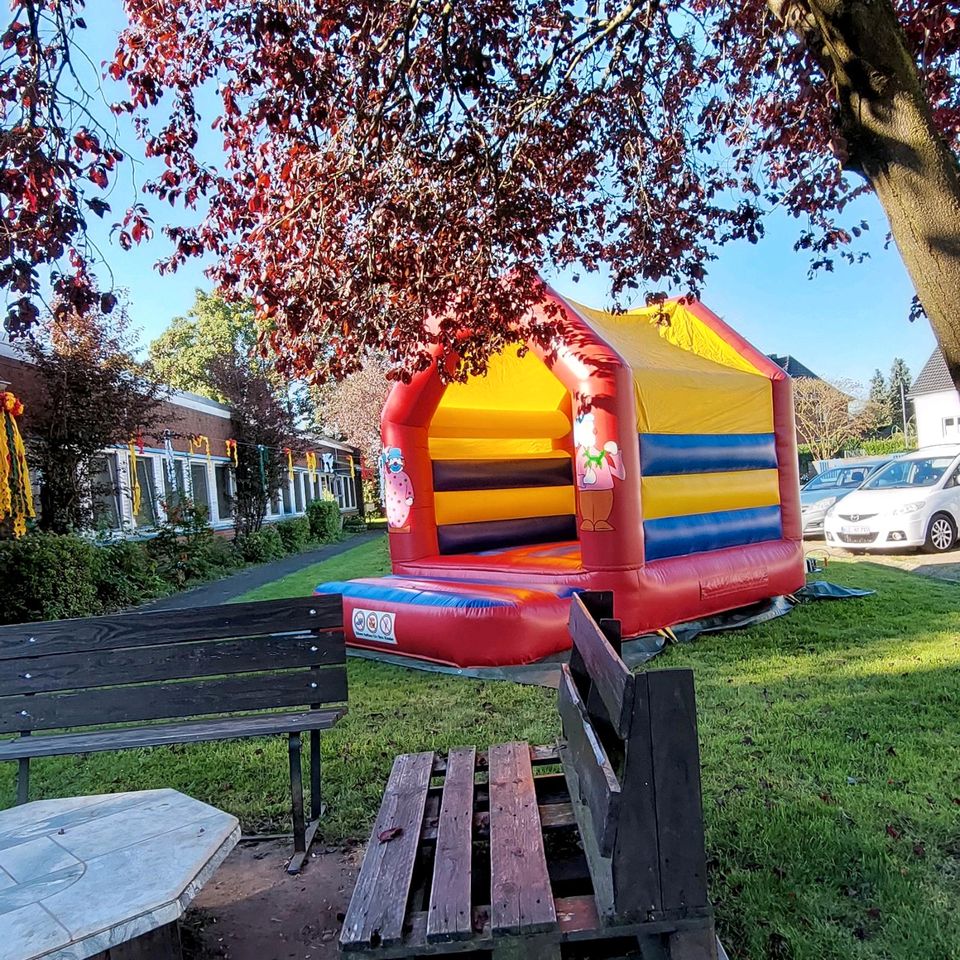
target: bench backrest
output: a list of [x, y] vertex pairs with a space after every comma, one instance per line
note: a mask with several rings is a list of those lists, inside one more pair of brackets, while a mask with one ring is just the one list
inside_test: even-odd
[[580, 794], [574, 799], [601, 916], [629, 922], [664, 916], [682, 916], [708, 905], [696, 713], [692, 670], [665, 669], [632, 674], [620, 657], [620, 622], [613, 619], [613, 594], [608, 592], [581, 593], [572, 600], [569, 624], [573, 645], [569, 667], [564, 664], [558, 694], [565, 739], [564, 757], [569, 779]]
[[329, 595], [294, 599], [45, 622], [0, 627], [0, 733], [23, 732], [299, 707], [313, 708], [346, 702], [347, 694], [341, 596]]

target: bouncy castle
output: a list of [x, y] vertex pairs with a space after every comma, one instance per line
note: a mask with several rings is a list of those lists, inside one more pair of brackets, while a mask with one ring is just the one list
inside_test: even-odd
[[570, 595], [580, 589], [612, 590], [625, 638], [709, 616], [797, 590], [804, 580], [792, 389], [787, 374], [700, 303], [676, 301], [621, 314], [604, 313], [569, 301], [547, 288], [537, 312], [557, 326], [550, 348], [510, 346], [491, 358], [485, 374], [446, 384], [434, 367], [393, 388], [382, 415], [383, 475], [393, 576], [323, 584], [317, 592], [342, 592], [348, 643], [460, 667], [525, 663], [559, 652], [570, 644], [566, 625]]

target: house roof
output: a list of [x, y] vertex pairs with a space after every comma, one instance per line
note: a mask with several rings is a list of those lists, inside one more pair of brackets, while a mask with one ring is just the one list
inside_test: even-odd
[[775, 355], [771, 354], [766, 356], [783, 369], [791, 378], [800, 378], [821, 379], [820, 377], [791, 355]]
[[942, 352], [938, 345], [933, 352], [912, 384], [909, 391], [910, 396], [914, 396], [955, 390], [955, 388]]

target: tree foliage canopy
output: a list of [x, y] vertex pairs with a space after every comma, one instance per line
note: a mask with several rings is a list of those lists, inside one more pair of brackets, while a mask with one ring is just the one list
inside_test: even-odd
[[[428, 365], [430, 340], [475, 366], [508, 338], [551, 340], [553, 323], [535, 324], [524, 310], [536, 296], [535, 277], [544, 266], [611, 270], [613, 290], [622, 300], [699, 290], [718, 243], [763, 235], [765, 213], [778, 206], [798, 220], [798, 245], [817, 269], [857, 256], [856, 238], [867, 226], [851, 217], [849, 202], [870, 186], [876, 191], [955, 376], [960, 377], [960, 328], [945, 304], [959, 277], [960, 187], [953, 153], [960, 135], [959, 30], [955, 0], [465, 0], [246, 2], [242, 0], [124, 0], [129, 22], [108, 72], [129, 91], [117, 109], [134, 115], [148, 156], [162, 160], [164, 172], [145, 187], [150, 195], [188, 211], [165, 231], [174, 245], [168, 267], [206, 250], [217, 256], [216, 279], [230, 296], [252, 300], [268, 340], [288, 370], [349, 373], [372, 348], [409, 369]], [[82, 222], [89, 212], [102, 215], [119, 152], [56, 94], [83, 0], [15, 0], [0, 73], [4, 128], [2, 198], [11, 211], [0, 283], [18, 294], [10, 322], [29, 324], [39, 283], [32, 264], [68, 260], [70, 271], [53, 271], [75, 303], [92, 298]], [[152, 229], [144, 207], [134, 204], [116, 227], [122, 247], [141, 241]], [[198, 155], [199, 132], [212, 122], [224, 142], [225, 161], [216, 169]], [[198, 115], [198, 89], [207, 86], [220, 99], [216, 118]]]

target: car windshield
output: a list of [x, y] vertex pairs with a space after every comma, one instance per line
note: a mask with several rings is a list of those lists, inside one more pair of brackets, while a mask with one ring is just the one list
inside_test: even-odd
[[815, 490], [828, 487], [833, 487], [837, 485], [838, 471], [833, 470], [819, 475], [810, 480], [803, 488], [805, 490]]
[[845, 488], [854, 488], [860, 485], [864, 480], [868, 473], [868, 468], [863, 466], [844, 469], [841, 473], [839, 485]]
[[905, 459], [892, 462], [869, 479], [864, 485], [864, 489], [902, 489], [914, 487], [931, 487], [937, 483], [953, 461], [954, 457], [931, 457], [919, 459]]

